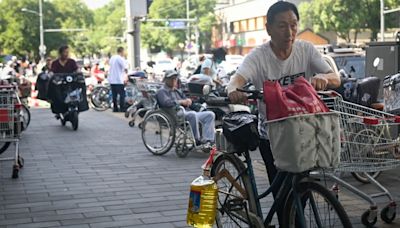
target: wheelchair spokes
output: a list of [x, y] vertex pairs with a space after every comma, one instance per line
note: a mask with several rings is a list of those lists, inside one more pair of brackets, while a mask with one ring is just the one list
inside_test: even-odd
[[143, 122], [142, 133], [142, 137], [144, 144], [149, 151], [156, 155], [160, 155], [164, 154], [168, 152], [172, 146], [175, 138], [175, 129], [168, 117], [159, 112], [154, 112], [148, 114]]

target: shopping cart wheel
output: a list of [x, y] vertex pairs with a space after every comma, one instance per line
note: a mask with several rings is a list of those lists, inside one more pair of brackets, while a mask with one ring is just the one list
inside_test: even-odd
[[374, 227], [377, 221], [377, 216], [376, 209], [374, 210], [369, 209], [363, 213], [361, 218], [362, 224], [366, 226], [367, 227]]
[[23, 168], [24, 166], [24, 158], [20, 156], [18, 156], [18, 164], [20, 168]]
[[134, 127], [135, 126], [135, 122], [136, 121], [133, 120], [129, 121], [129, 125], [130, 127]]
[[17, 179], [19, 176], [19, 166], [18, 165], [14, 165], [13, 167], [12, 176], [13, 179]]
[[381, 214], [381, 219], [385, 222], [389, 224], [392, 223], [396, 216], [396, 204], [393, 202], [383, 208], [381, 211], [380, 216]]

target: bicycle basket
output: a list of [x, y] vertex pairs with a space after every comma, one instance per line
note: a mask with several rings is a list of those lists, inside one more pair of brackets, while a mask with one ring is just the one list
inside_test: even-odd
[[247, 150], [251, 150], [251, 151], [255, 150], [258, 146], [259, 142], [259, 137], [257, 125], [257, 116], [254, 115], [247, 112], [232, 112], [223, 117], [223, 134], [230, 143], [234, 145], [234, 152], [243, 152]]
[[316, 168], [334, 168], [338, 166], [340, 155], [340, 135], [339, 114], [330, 112], [328, 113], [321, 113], [291, 116], [291, 117], [268, 121], [268, 133], [272, 151], [276, 167], [281, 170], [296, 173], [302, 172]]

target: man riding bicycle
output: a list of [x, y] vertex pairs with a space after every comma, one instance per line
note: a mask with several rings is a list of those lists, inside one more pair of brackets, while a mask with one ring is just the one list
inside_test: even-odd
[[[271, 38], [270, 41], [256, 48], [246, 57], [234, 76], [232, 77], [228, 86], [228, 92], [231, 103], [241, 103], [247, 100], [246, 94], [235, 90], [248, 82], [252, 83], [257, 89], [262, 90], [264, 81], [269, 80], [278, 80], [283, 87], [293, 83], [296, 78], [300, 77], [304, 77], [309, 80], [316, 90], [324, 90], [340, 86], [340, 77], [332, 71], [328, 64], [323, 60], [321, 55], [314, 46], [310, 43], [303, 41], [296, 40], [299, 18], [299, 14], [295, 5], [289, 2], [279, 1], [271, 6], [267, 13], [267, 20], [266, 29]], [[260, 101], [258, 105], [260, 122], [259, 120], [260, 141], [259, 148], [267, 170], [270, 184], [275, 177], [277, 170], [274, 164], [274, 159], [271, 151], [266, 128], [266, 105]], [[268, 90], [263, 92], [268, 95]]]
[[[210, 147], [214, 143], [215, 133], [214, 129], [215, 127], [215, 114], [210, 111], [195, 112], [189, 108], [192, 103], [191, 99], [187, 98], [178, 88], [178, 73], [175, 71], [169, 71], [165, 73], [164, 81], [165, 83], [164, 87], [158, 90], [156, 97], [158, 103], [161, 108], [174, 108], [178, 106], [183, 106], [185, 109], [184, 114], [185, 118], [190, 124], [196, 141], [196, 145], [205, 144], [206, 147]], [[199, 123], [203, 124], [202, 125], [202, 133], [200, 136], [199, 127]]]

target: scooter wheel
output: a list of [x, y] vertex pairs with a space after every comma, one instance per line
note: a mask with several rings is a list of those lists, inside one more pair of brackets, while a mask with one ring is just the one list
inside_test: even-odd
[[129, 125], [130, 127], [134, 127], [135, 125], [135, 124], [134, 120], [130, 121], [129, 120]]
[[73, 112], [72, 115], [71, 121], [74, 132], [75, 131], [78, 129], [78, 125], [79, 121], [78, 116], [78, 112]]

